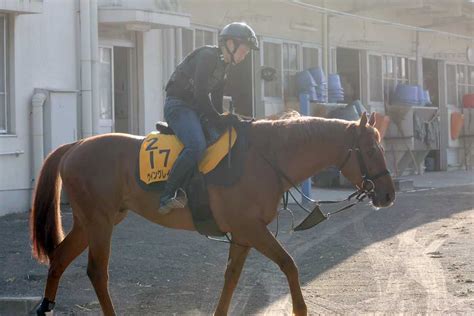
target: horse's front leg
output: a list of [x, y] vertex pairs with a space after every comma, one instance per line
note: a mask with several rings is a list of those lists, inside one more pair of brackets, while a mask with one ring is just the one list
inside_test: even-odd
[[263, 222], [253, 223], [246, 226], [246, 231], [244, 235], [249, 243], [257, 250], [277, 264], [282, 271], [286, 275], [289, 285], [292, 299], [293, 309], [293, 315], [307, 315], [307, 308], [302, 293], [299, 281], [298, 270], [293, 259], [275, 238], [271, 233]]
[[228, 260], [225, 275], [225, 280], [222, 292], [220, 298], [219, 303], [216, 309], [215, 315], [227, 315], [232, 296], [236, 287], [244, 264], [250, 249], [249, 247], [241, 246], [237, 244], [232, 243], [230, 246]]

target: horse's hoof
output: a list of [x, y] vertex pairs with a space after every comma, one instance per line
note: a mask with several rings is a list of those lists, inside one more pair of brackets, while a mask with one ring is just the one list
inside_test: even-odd
[[39, 306], [36, 311], [37, 316], [46, 316], [46, 313], [50, 312], [54, 309], [55, 303], [56, 302], [50, 301], [47, 299], [45, 297]]
[[298, 316], [306, 316], [307, 314], [307, 309], [306, 305], [299, 307], [294, 309], [293, 311], [293, 315]]

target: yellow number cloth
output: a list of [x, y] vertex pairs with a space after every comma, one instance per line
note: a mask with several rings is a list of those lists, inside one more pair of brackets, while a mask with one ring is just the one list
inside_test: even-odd
[[[175, 135], [166, 135], [155, 132], [151, 132], [144, 140], [141, 146], [139, 154], [139, 172], [141, 181], [148, 184], [167, 180], [171, 169], [179, 154], [184, 147], [183, 145]], [[229, 130], [221, 135], [217, 141], [207, 148], [203, 157], [199, 164], [199, 171], [205, 174], [213, 170], [218, 164], [227, 154], [229, 150]], [[231, 133], [231, 147], [234, 145], [238, 135], [233, 127]]]

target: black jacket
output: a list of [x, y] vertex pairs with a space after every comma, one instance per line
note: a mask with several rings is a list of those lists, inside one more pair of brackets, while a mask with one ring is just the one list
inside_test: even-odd
[[223, 93], [225, 81], [227, 64], [224, 61], [220, 48], [213, 46], [205, 46], [195, 50], [187, 56], [177, 67], [166, 86], [166, 92], [167, 96], [177, 97], [183, 100], [190, 107], [205, 115], [210, 120], [217, 120], [222, 112]]

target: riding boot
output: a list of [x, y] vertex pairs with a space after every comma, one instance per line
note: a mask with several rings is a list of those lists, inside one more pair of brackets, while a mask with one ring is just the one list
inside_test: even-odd
[[187, 198], [186, 194], [184, 190], [179, 187], [183, 185], [183, 183], [186, 179], [192, 172], [196, 165], [195, 161], [188, 155], [182, 153], [178, 158], [175, 163], [171, 171], [164, 190], [161, 194], [160, 201], [160, 205], [159, 214], [167, 214], [171, 209], [176, 208], [184, 208], [187, 203]]

